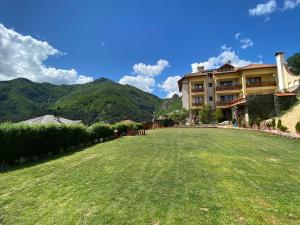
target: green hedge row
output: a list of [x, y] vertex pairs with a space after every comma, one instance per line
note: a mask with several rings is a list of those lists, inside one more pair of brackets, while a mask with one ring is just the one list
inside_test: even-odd
[[89, 127], [86, 127], [82, 125], [34, 125], [18, 124], [6, 123], [0, 124], [0, 166], [4, 164], [10, 164], [22, 160], [31, 159], [29, 158], [51, 155], [57, 154], [62, 151], [66, 152], [75, 147], [86, 145], [95, 141], [105, 140], [114, 137], [114, 131], [117, 130], [120, 135], [126, 135], [129, 129], [142, 129], [143, 124], [131, 122], [131, 123], [122, 122], [114, 125], [110, 125], [101, 123], [96, 123]]

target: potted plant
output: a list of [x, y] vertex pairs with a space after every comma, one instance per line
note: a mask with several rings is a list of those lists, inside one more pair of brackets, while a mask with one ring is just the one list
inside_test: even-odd
[[276, 127], [276, 121], [273, 117], [271, 124], [273, 129], [277, 128]]
[[277, 123], [277, 127], [279, 130], [282, 126], [282, 122], [280, 118]]
[[280, 129], [280, 131], [285, 132], [289, 129], [285, 126], [282, 126], [278, 129]]
[[300, 122], [297, 122], [296, 126], [295, 127], [297, 133], [300, 134]]

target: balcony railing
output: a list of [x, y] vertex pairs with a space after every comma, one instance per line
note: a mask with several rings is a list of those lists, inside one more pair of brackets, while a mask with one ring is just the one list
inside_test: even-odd
[[218, 106], [231, 106], [239, 103], [243, 103], [247, 100], [245, 98], [241, 97], [239, 98], [237, 98], [231, 101], [219, 101], [215, 104]]
[[204, 92], [204, 88], [193, 88], [192, 91], [192, 93], [197, 93]]
[[216, 91], [220, 91], [233, 90], [239, 90], [243, 87], [240, 85], [233, 85], [231, 86], [218, 86], [216, 87]]
[[248, 82], [246, 86], [251, 88], [252, 87], [260, 87], [273, 86], [277, 86], [276, 82], [274, 81], [268, 81], [264, 82], [250, 83], [249, 84]]
[[205, 102], [196, 102], [192, 103], [192, 106], [195, 107], [199, 107], [205, 104], [203, 103]]

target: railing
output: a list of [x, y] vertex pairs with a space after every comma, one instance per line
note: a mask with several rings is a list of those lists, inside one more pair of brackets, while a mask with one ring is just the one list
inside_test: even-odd
[[239, 90], [243, 87], [240, 85], [233, 85], [231, 86], [218, 86], [216, 87], [216, 91], [220, 91], [233, 90]]
[[274, 81], [268, 81], [264, 82], [250, 83], [247, 83], [246, 87], [251, 87], [249, 88], [254, 87], [260, 87], [273, 86], [277, 86], [276, 82]]
[[204, 92], [204, 88], [193, 88], [192, 91], [192, 93], [195, 93]]
[[241, 103], [246, 101], [246, 99], [242, 97], [238, 98], [237, 98], [231, 101], [220, 101], [216, 102], [216, 105], [219, 106], [231, 106], [236, 104]]
[[196, 102], [192, 103], [192, 106], [195, 107], [199, 107], [205, 104], [203, 103], [205, 102], [199, 102], [195, 103]]

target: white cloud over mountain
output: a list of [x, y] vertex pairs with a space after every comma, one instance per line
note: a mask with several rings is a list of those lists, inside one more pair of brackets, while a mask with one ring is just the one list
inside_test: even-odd
[[163, 83], [158, 85], [159, 88], [165, 92], [167, 93], [166, 98], [170, 98], [171, 97], [175, 94], [180, 94], [179, 92], [178, 85], [177, 81], [182, 77], [178, 76], [169, 76]]
[[144, 91], [151, 93], [153, 92], [155, 85], [155, 77], [163, 72], [166, 68], [170, 66], [169, 62], [167, 60], [159, 59], [155, 65], [147, 65], [143, 63], [139, 63], [134, 65], [132, 75], [126, 75], [122, 77], [119, 81], [120, 84], [128, 84], [136, 87]]
[[55, 84], [74, 84], [85, 83], [93, 81], [92, 77], [81, 75], [74, 69], [64, 70], [66, 69], [59, 69], [52, 67], [48, 67], [42, 63], [50, 56], [60, 56], [65, 55], [58, 50], [52, 47], [48, 42], [36, 40], [30, 36], [25, 36], [16, 32], [12, 29], [8, 29], [2, 24], [0, 24], [0, 80], [8, 80], [20, 77], [23, 77], [38, 82], [49, 82]]

